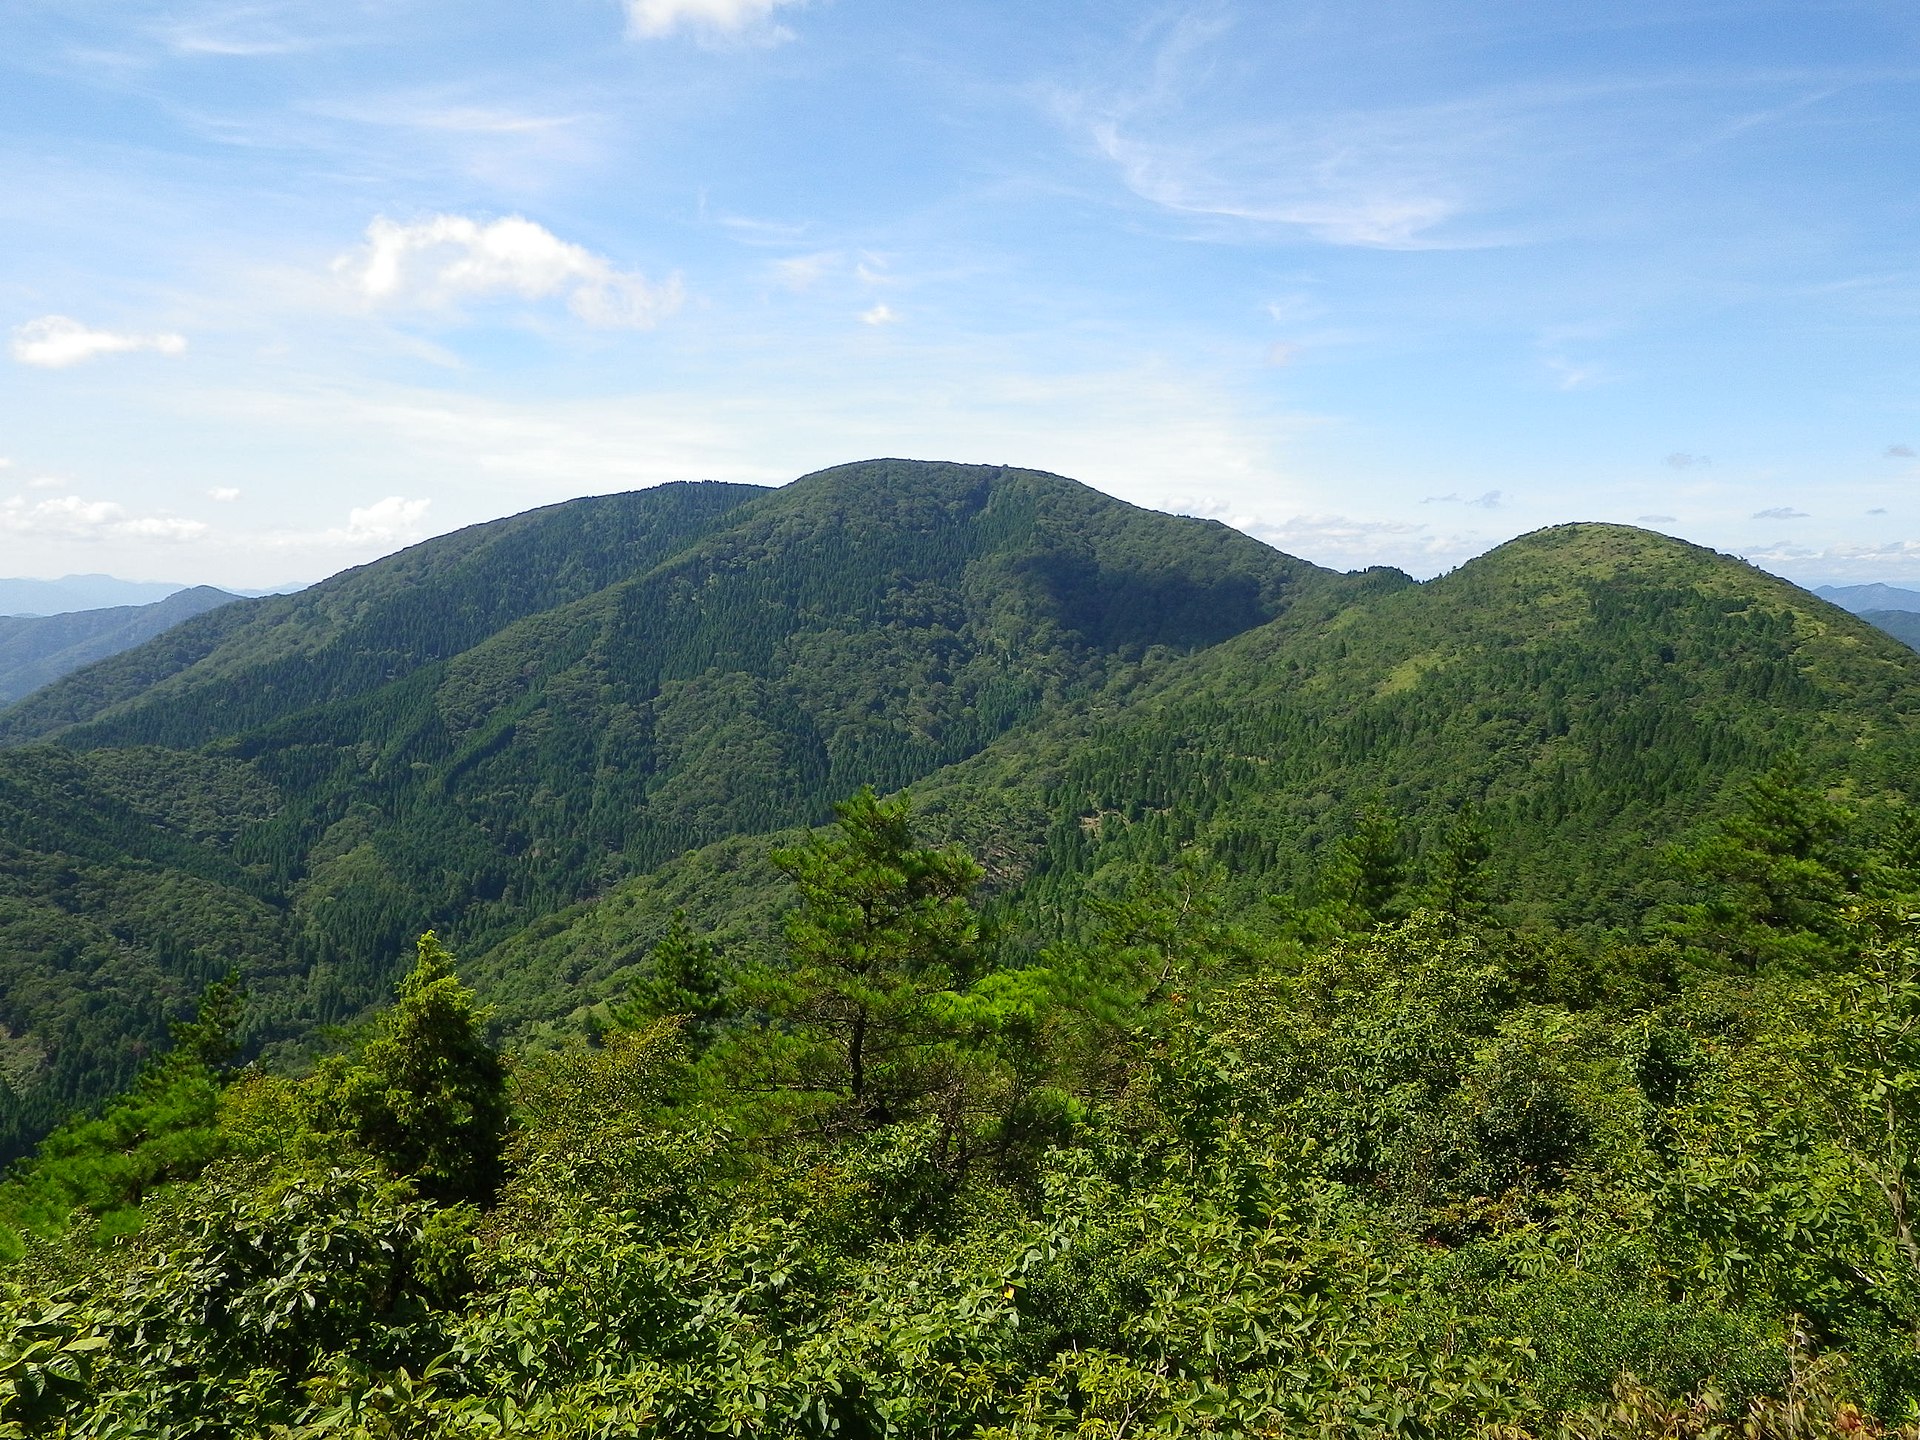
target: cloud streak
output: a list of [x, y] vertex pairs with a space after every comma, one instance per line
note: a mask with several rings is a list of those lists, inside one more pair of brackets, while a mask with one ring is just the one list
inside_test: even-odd
[[16, 496], [0, 503], [0, 533], [55, 541], [88, 542], [123, 540], [177, 543], [202, 539], [210, 528], [203, 522], [159, 514], [135, 515], [116, 502], [87, 500], [75, 494], [33, 502]]
[[801, 0], [628, 0], [627, 9], [631, 33], [642, 38], [661, 38], [685, 31], [704, 38], [744, 39], [773, 44], [791, 37], [791, 32], [772, 21], [774, 11]]
[[14, 330], [9, 351], [15, 362], [48, 369], [67, 368], [110, 354], [146, 351], [176, 357], [187, 350], [187, 338], [172, 332], [136, 333], [95, 329], [64, 315], [47, 315], [20, 325]]

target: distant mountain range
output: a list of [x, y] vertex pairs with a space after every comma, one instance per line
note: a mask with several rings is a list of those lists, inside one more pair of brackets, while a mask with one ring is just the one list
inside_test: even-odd
[[1920, 592], [1879, 583], [1839, 587], [1829, 586], [1816, 587], [1812, 592], [1833, 604], [1857, 614], [1886, 611], [1920, 612]]
[[11, 703], [75, 670], [148, 641], [187, 619], [242, 598], [210, 586], [178, 590], [157, 602], [33, 616], [0, 616], [0, 703]]
[[1791, 746], [1868, 798], [1911, 790], [1920, 766], [1920, 656], [1862, 620], [1743, 562], [1632, 527], [1572, 524], [1522, 537], [1426, 585], [1393, 570], [1329, 572], [1216, 523], [1143, 511], [1059, 476], [1000, 467], [875, 460], [808, 475], [780, 489], [703, 482], [572, 501], [439, 537], [292, 595], [226, 602], [53, 682], [0, 714], [0, 1153], [28, 1141], [61, 1111], [116, 1089], [200, 987], [233, 965], [248, 980], [254, 1046], [299, 1046], [386, 997], [411, 935], [437, 927], [511, 1023], [553, 1023], [625, 982], [675, 908], [743, 948], [762, 942], [788, 893], [765, 861], [770, 835], [827, 821], [834, 802], [864, 784], [919, 793], [929, 821], [983, 856], [995, 894], [1027, 915], [1064, 915], [1091, 879], [1200, 845], [1259, 903], [1309, 880], [1360, 804], [1378, 798], [1406, 815], [1416, 854], [1471, 804], [1498, 836], [1501, 900], [1511, 914], [1573, 925], [1630, 926], [1669, 884], [1661, 847], [1723, 811], [1742, 780]]
[[[210, 589], [171, 582], [133, 582], [102, 574], [68, 575], [59, 579], [0, 578], [0, 618], [52, 616], [82, 611], [152, 605], [188, 589]], [[292, 592], [304, 587], [296, 585], [285, 585], [261, 589], [234, 589], [223, 592], [230, 596], [251, 597]]]

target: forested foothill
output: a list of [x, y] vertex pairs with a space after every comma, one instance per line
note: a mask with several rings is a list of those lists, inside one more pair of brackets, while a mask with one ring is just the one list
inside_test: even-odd
[[0, 1111], [16, 1161], [0, 1182], [0, 1436], [1920, 1436], [1920, 656], [1861, 620], [1735, 560], [1625, 526], [1569, 525], [1523, 537], [1435, 581], [1322, 571], [1214, 524], [1140, 511], [1038, 472], [887, 461], [826, 471], [780, 490], [688, 485], [559, 506], [440, 539], [293, 596], [228, 604], [0, 711]]

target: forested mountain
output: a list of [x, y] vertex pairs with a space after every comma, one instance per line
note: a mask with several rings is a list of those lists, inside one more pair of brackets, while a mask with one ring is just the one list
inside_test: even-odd
[[[1860, 619], [1728, 557], [1629, 527], [1569, 524], [1522, 537], [1435, 581], [1322, 571], [1218, 525], [1143, 512], [1039, 472], [881, 460], [815, 474], [777, 491], [695, 485], [573, 503], [447, 537], [288, 599], [228, 606], [52, 686], [0, 718], [0, 1071], [16, 1146], [73, 1104], [134, 1079], [0, 1181], [0, 1436], [914, 1435], [1007, 1440], [1158, 1434], [1571, 1437], [1920, 1435], [1920, 655]], [[463, 944], [477, 997], [433, 933], [384, 1013], [403, 934], [432, 923]]]
[[1869, 610], [1859, 612], [1862, 618], [1916, 649], [1920, 649], [1920, 613], [1908, 610]]
[[177, 748], [199, 745], [332, 701], [365, 694], [426, 664], [460, 653], [515, 621], [590, 594], [671, 554], [758, 491], [752, 487], [703, 483], [573, 501], [442, 536], [299, 592], [228, 606], [69, 678], [0, 715], [0, 743], [28, 742], [86, 722], [93, 743], [162, 743]]
[[[15, 741], [50, 736], [115, 795], [141, 786], [136, 802], [165, 827], [222, 803], [206, 794], [208, 764], [230, 767], [259, 799], [216, 843], [278, 907], [274, 973], [251, 976], [256, 1039], [296, 1039], [355, 1014], [387, 990], [400, 945], [423, 915], [469, 944], [494, 937], [705, 841], [826, 818], [835, 797], [870, 780], [891, 789], [965, 757], [1045, 709], [1087, 694], [1149, 659], [1203, 647], [1351, 583], [1215, 523], [1142, 512], [1059, 477], [996, 468], [878, 462], [811, 475], [777, 492], [691, 485], [572, 503], [443, 538], [297, 594], [225, 607], [42, 691], [0, 717], [0, 731]], [[0, 998], [0, 1021], [31, 1036], [48, 1001], [33, 987]]]
[[0, 703], [12, 702], [81, 667], [140, 645], [189, 618], [241, 598], [226, 592], [205, 586], [182, 590], [151, 604], [94, 609], [41, 616], [0, 616]]
[[[1393, 816], [1410, 872], [1439, 867], [1462, 814], [1497, 838], [1493, 884], [1506, 918], [1578, 928], [1630, 927], [1677, 890], [1663, 848], [1724, 808], [1740, 781], [1792, 749], [1872, 815], [1900, 805], [1920, 772], [1920, 657], [1871, 626], [1735, 559], [1629, 526], [1571, 525], [1524, 536], [1424, 586], [1368, 576], [1190, 659], [1140, 670], [1096, 702], [1050, 718], [913, 787], [933, 827], [970, 845], [990, 866], [990, 893], [1041, 940], [1071, 931], [1080, 897], [1195, 845], [1228, 866], [1235, 903], [1259, 907], [1273, 894], [1308, 904], [1327, 858], [1369, 804]], [[766, 953], [785, 892], [750, 844], [727, 843], [619, 887], [602, 901], [529, 927], [473, 964], [477, 981], [518, 1015], [555, 1015], [624, 986], [675, 908], [749, 953]]]
[[1857, 615], [1872, 611], [1920, 611], [1920, 590], [1874, 583], [1839, 587], [1831, 586], [1816, 587], [1812, 593]]
[[[0, 752], [0, 1123], [0, 1153], [11, 1154], [71, 1109], [122, 1086], [196, 994], [230, 968], [265, 978], [277, 972], [282, 956], [280, 910], [271, 891], [204, 840], [230, 838], [233, 828], [268, 811], [263, 788], [232, 761], [127, 752], [89, 760], [49, 748]], [[156, 803], [178, 817], [175, 825], [154, 824]]]

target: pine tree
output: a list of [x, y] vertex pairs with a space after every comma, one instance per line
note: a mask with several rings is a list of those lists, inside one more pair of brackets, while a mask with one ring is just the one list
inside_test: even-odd
[[1708, 889], [1704, 900], [1667, 909], [1654, 926], [1694, 950], [1712, 954], [1749, 971], [1820, 969], [1835, 964], [1843, 942], [1844, 909], [1859, 892], [1862, 864], [1847, 844], [1854, 816], [1811, 783], [1798, 757], [1788, 754], [1748, 783], [1740, 809], [1698, 844], [1671, 851], [1676, 870]]
[[773, 984], [768, 1009], [825, 1039], [825, 1087], [840, 1090], [861, 1123], [881, 1124], [897, 1118], [933, 1083], [926, 1063], [952, 1028], [940, 1013], [939, 997], [963, 989], [980, 958], [980, 924], [969, 898], [984, 872], [963, 850], [916, 845], [907, 800], [881, 801], [866, 787], [838, 806], [837, 830], [772, 854], [772, 863], [795, 883], [802, 903], [785, 924], [792, 969]]
[[1328, 883], [1334, 904], [1346, 911], [1348, 928], [1364, 931], [1373, 929], [1398, 915], [1397, 904], [1405, 883], [1407, 861], [1405, 843], [1399, 818], [1389, 809], [1379, 804], [1369, 804], [1358, 811], [1353, 832], [1342, 842], [1330, 868]]
[[441, 1203], [489, 1203], [499, 1185], [508, 1114], [505, 1066], [485, 1037], [486, 1012], [453, 972], [453, 958], [431, 931], [418, 938], [416, 966], [400, 985], [396, 1004], [379, 1019], [377, 1032], [355, 1064], [336, 1069], [332, 1097], [347, 1130], [395, 1173], [411, 1177], [422, 1194]]

